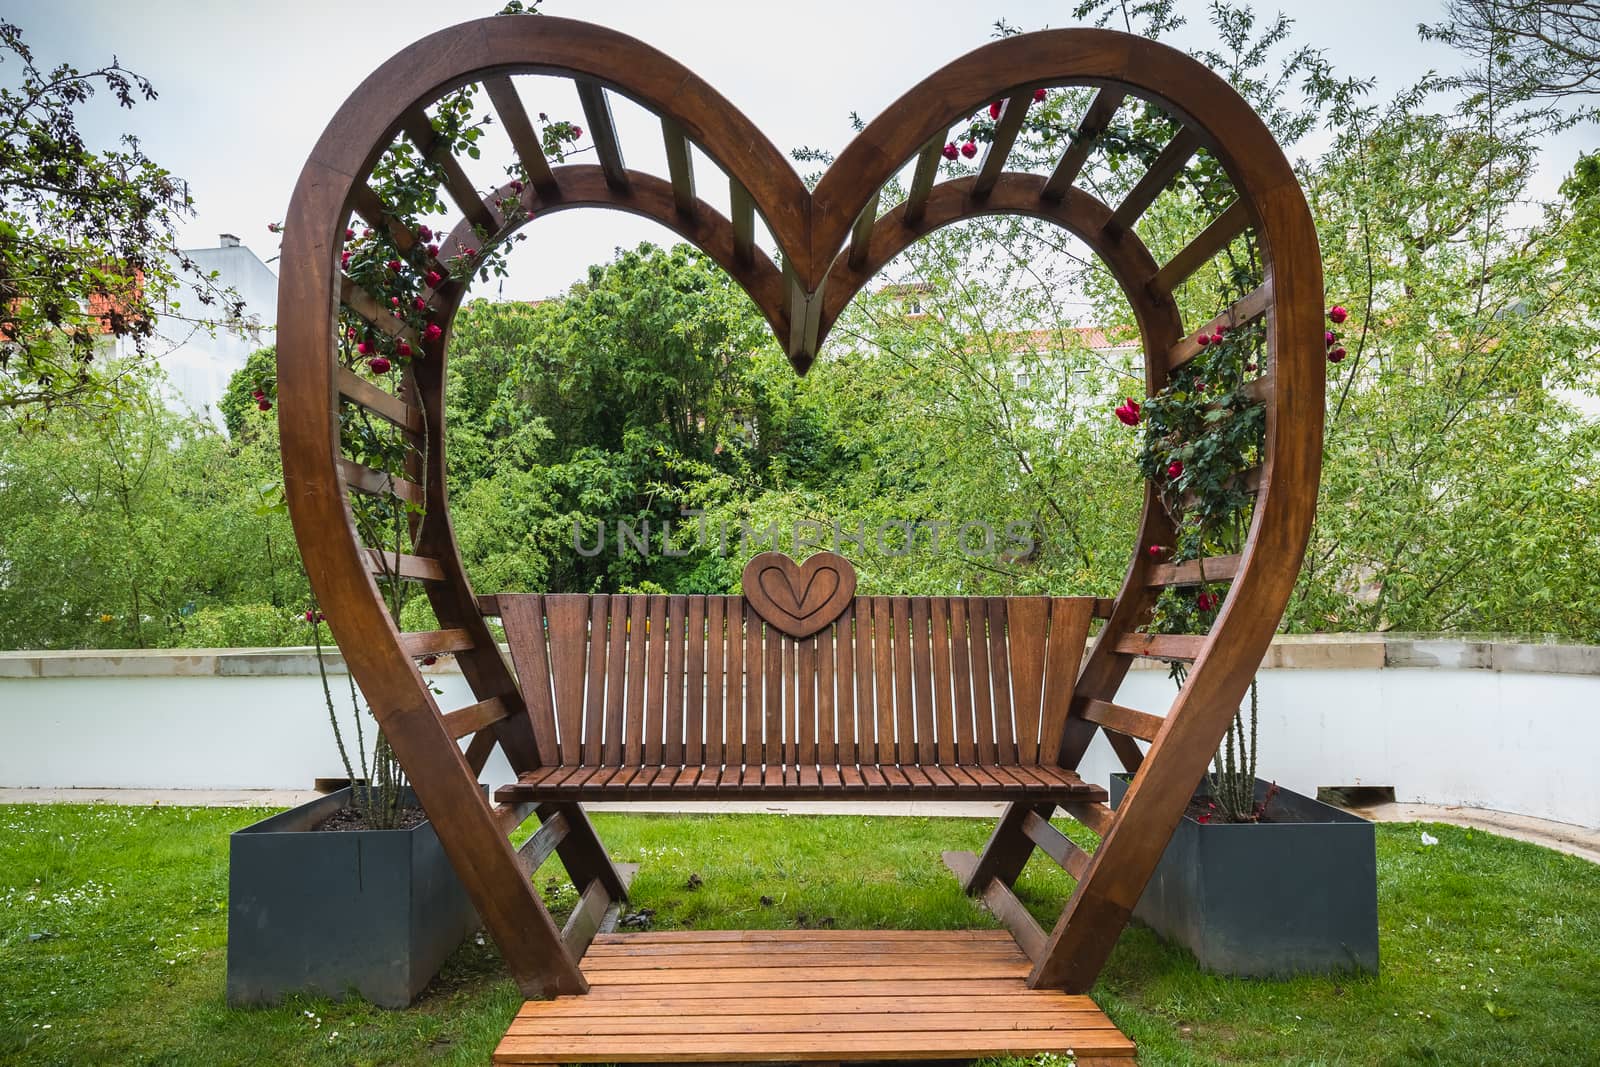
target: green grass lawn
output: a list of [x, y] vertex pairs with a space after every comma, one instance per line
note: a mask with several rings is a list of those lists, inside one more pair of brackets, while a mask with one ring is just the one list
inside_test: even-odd
[[[268, 813], [241, 809], [0, 806], [0, 1064], [483, 1064], [521, 1001], [490, 946], [468, 942], [412, 1010], [392, 1013], [358, 1003], [304, 998], [274, 1009], [233, 1010], [224, 1003], [228, 833]], [[1481, 833], [1430, 824], [1439, 845], [1423, 847], [1418, 824], [1378, 827], [1382, 969], [1380, 976], [1267, 981], [1230, 980], [1200, 973], [1189, 956], [1136, 927], [1124, 934], [1094, 996], [1141, 1048], [1142, 1064], [1600, 1064], [1600, 869], [1576, 858]], [[990, 824], [977, 820], [844, 817], [600, 815], [594, 820], [616, 858], [643, 864], [634, 886], [635, 906], [655, 908], [657, 927], [754, 928], [831, 922], [839, 927], [993, 927], [989, 915], [962, 896], [938, 857], [944, 848], [981, 848]], [[1053, 922], [1071, 886], [1064, 874], [1036, 855], [1018, 889], [1043, 924]], [[571, 906], [572, 893], [551, 893], [554, 904]]]

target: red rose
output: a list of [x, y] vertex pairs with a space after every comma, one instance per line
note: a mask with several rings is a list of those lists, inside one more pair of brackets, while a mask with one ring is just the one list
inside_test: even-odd
[[351, 228], [347, 227], [344, 232], [344, 236], [346, 240], [352, 240], [355, 236], [355, 231]]
[[366, 356], [373, 354], [373, 345], [368, 341], [362, 341], [356, 346], [359, 354]]
[[1216, 344], [1222, 343], [1223, 339], [1223, 335], [1220, 330], [1212, 334], [1211, 339], [1211, 343]]
[[402, 268], [403, 265], [401, 261], [397, 259], [390, 259], [385, 266], [392, 272], [399, 272]]
[[263, 399], [258, 402], [258, 409], [263, 412], [271, 410], [272, 404], [270, 400]]
[[581, 127], [574, 125], [571, 130], [572, 138], [574, 140], [581, 139], [583, 135], [583, 131]]
[[274, 222], [267, 225], [268, 231], [275, 234], [281, 231], [282, 226], [278, 223]]
[[1036, 89], [1033, 97], [1034, 102], [1043, 102], [1046, 98], [1047, 92], [1044, 88]]
[[1244, 369], [1249, 372], [1254, 372], [1256, 369], [1256, 364], [1252, 362], [1248, 362], [1244, 364]]
[[414, 298], [413, 305], [416, 311], [425, 311], [427, 308], [427, 302], [421, 297], [419, 296]]
[[1184, 473], [1184, 464], [1179, 460], [1174, 460], [1168, 465], [1167, 472], [1169, 479], [1177, 479]]
[[959, 150], [953, 142], [946, 144], [942, 150], [943, 157], [949, 160], [954, 160], [958, 158]]
[[1340, 305], [1335, 305], [1328, 311], [1328, 318], [1335, 324], [1341, 324], [1347, 319], [1348, 315], [1347, 309]]
[[418, 226], [417, 231], [417, 239], [425, 243], [431, 240], [433, 236], [433, 232], [427, 225], [423, 224]]
[[1204, 382], [1195, 382], [1195, 388], [1196, 392], [1204, 392], [1206, 387]]
[[265, 394], [263, 390], [259, 388], [252, 391], [252, 398], [258, 401], [265, 399]]
[[422, 658], [421, 662], [423, 665], [430, 666], [436, 664], [438, 661], [438, 655], [429, 655]]
[[1330, 347], [1337, 341], [1337, 334], [1331, 330], [1325, 331], [1325, 344]]
[[998, 120], [1002, 110], [1002, 104], [999, 100], [990, 104], [988, 111], [992, 120]]
[[366, 228], [362, 231], [363, 237], [371, 237], [373, 234], [373, 230], [370, 228]]
[[1345, 347], [1340, 346], [1332, 349], [1328, 354], [1328, 360], [1333, 363], [1339, 363], [1346, 357], [1347, 353]]
[[428, 245], [426, 250], [429, 256], [432, 257], [437, 258], [440, 248], [438, 244], [434, 243]]
[[408, 343], [404, 341], [401, 341], [396, 344], [396, 354], [402, 358], [407, 358], [413, 353]]
[[1201, 346], [1208, 346], [1211, 342], [1211, 337], [1209, 334], [1202, 332], [1196, 338], [1196, 343]]
[[424, 331], [424, 339], [429, 342], [435, 342], [439, 340], [442, 335], [442, 329], [436, 324], [429, 323]]
[[426, 277], [427, 284], [432, 288], [436, 288], [444, 281], [444, 276], [436, 271], [429, 271]]
[[524, 189], [524, 184], [519, 180], [513, 180], [510, 184], [511, 190], [519, 195]]
[[357, 330], [353, 327], [347, 328], [347, 338], [353, 340], [357, 337]]
[[977, 152], [977, 147], [974, 141], [970, 140], [962, 145], [960, 151], [963, 156], [969, 159], [974, 157]]
[[1129, 396], [1124, 403], [1113, 410], [1117, 418], [1124, 424], [1131, 427], [1139, 424], [1141, 417], [1141, 406]]
[[1208, 824], [1211, 820], [1211, 815], [1202, 813], [1196, 817], [1196, 821], [1201, 824]]
[[1156, 545], [1151, 545], [1148, 549], [1148, 553], [1151, 558], [1159, 558], [1165, 550], [1164, 546]]
[[392, 296], [390, 302], [393, 307], [398, 307], [400, 304], [400, 300], [398, 296]]
[[316, 611], [309, 609], [304, 612], [305, 621], [308, 623], [315, 623], [317, 619]]
[[391, 368], [391, 364], [389, 360], [382, 356], [373, 357], [369, 362], [369, 367], [372, 372], [378, 374], [383, 374], [388, 372]]
[[344, 268], [348, 267], [352, 254], [350, 251], [344, 251], [341, 256], [341, 267]]

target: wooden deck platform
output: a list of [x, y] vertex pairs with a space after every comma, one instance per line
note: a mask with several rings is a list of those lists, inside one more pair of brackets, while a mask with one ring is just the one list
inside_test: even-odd
[[496, 1064], [603, 1062], [839, 1062], [886, 1060], [964, 1060], [993, 1055], [1073, 1051], [1080, 1066], [1132, 1062], [1135, 1046], [1088, 997], [1025, 988], [1030, 963], [1004, 931], [686, 931], [599, 935], [581, 963], [591, 993], [525, 1003], [495, 1053]]

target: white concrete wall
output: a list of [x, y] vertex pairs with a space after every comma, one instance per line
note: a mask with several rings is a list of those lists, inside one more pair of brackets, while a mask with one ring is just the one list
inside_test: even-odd
[[[1279, 639], [1261, 672], [1260, 774], [1304, 793], [1326, 785], [1392, 785], [1401, 802], [1473, 806], [1600, 828], [1600, 648], [1445, 640], [1427, 641], [1355, 635], [1315, 639]], [[314, 777], [342, 775], [312, 657], [297, 650], [165, 652], [0, 653], [0, 787], [306, 789]], [[1158, 713], [1169, 705], [1175, 690], [1161, 668], [1132, 671], [1118, 702]], [[464, 681], [446, 661], [430, 671], [447, 709], [471, 702]], [[1101, 738], [1082, 767], [1085, 777], [1102, 783], [1118, 765]], [[512, 777], [498, 752], [483, 776], [493, 785]], [[334, 691], [348, 717], [348, 691], [343, 674], [334, 674]]]

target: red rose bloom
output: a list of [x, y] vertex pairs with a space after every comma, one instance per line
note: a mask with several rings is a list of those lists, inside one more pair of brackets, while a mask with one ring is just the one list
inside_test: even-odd
[[1034, 91], [1033, 100], [1036, 102], [1043, 102], [1046, 98], [1047, 92], [1044, 88], [1040, 88]]
[[960, 151], [963, 156], [970, 159], [976, 155], [977, 151], [977, 147], [974, 141], [970, 140], [962, 145]]
[[1182, 475], [1184, 471], [1184, 464], [1179, 460], [1174, 460], [1168, 465], [1167, 472], [1169, 479], [1176, 479]]
[[1196, 336], [1196, 343], [1201, 346], [1208, 346], [1211, 342], [1211, 337], [1209, 334], [1202, 332]]
[[1348, 318], [1348, 310], [1340, 305], [1335, 305], [1328, 311], [1328, 318], [1335, 324], [1342, 324]]
[[1328, 360], [1333, 363], [1339, 363], [1346, 357], [1347, 353], [1345, 347], [1340, 346], [1332, 349], [1328, 354]]
[[429, 342], [436, 342], [442, 337], [442, 329], [436, 324], [429, 323], [424, 331], [424, 339]]
[[1002, 104], [999, 100], [990, 104], [988, 111], [992, 120], [998, 120], [1002, 110]]
[[389, 360], [382, 356], [373, 357], [369, 362], [369, 368], [373, 373], [382, 374], [387, 373], [391, 368], [391, 364]]
[[1148, 553], [1151, 558], [1159, 558], [1165, 550], [1163, 546], [1159, 545], [1151, 545], [1148, 549]]
[[1141, 406], [1130, 397], [1125, 400], [1124, 404], [1118, 406], [1114, 411], [1117, 418], [1124, 424], [1131, 427], [1139, 424], [1141, 417]]
[[436, 271], [429, 271], [426, 277], [427, 284], [432, 288], [436, 288], [444, 281], [444, 276]]
[[405, 358], [410, 356], [413, 351], [407, 342], [401, 341], [396, 344], [396, 354], [400, 357]]

